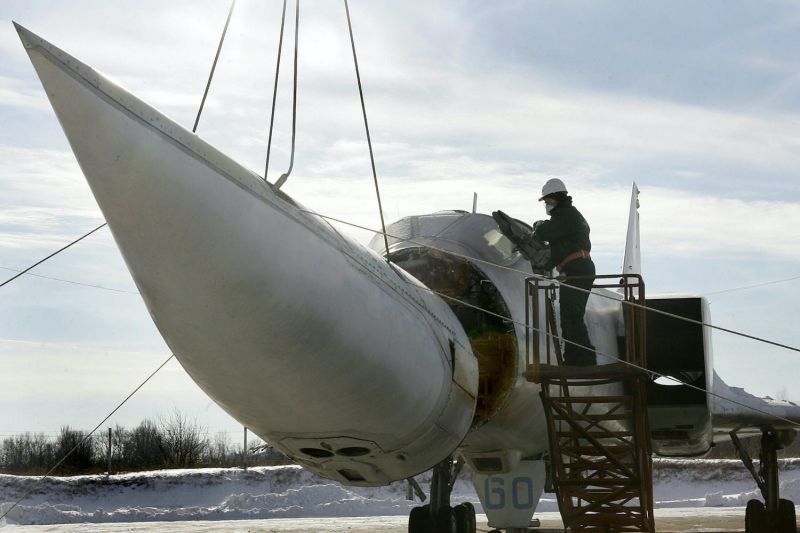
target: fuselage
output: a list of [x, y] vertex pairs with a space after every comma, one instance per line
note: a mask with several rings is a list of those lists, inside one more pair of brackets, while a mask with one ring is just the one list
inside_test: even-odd
[[[326, 221], [86, 65], [20, 27], [21, 36], [85, 176], [157, 327], [189, 375], [228, 413], [296, 461], [320, 474], [348, 484], [379, 485], [420, 473], [454, 453], [462, 453], [479, 471], [481, 463], [507, 471], [516, 458], [535, 456], [546, 450], [546, 432], [537, 387], [525, 380], [523, 279], [530, 270], [487, 215], [452, 212], [412, 218], [408, 237], [427, 239], [432, 247], [402, 238], [391, 247], [389, 260], [342, 235]], [[614, 354], [619, 305], [614, 300], [590, 303], [590, 323], [597, 348]], [[451, 299], [461, 300], [494, 314], [487, 315]]]

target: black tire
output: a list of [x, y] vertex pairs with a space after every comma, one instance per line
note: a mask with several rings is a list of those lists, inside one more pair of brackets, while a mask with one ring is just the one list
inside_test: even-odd
[[429, 505], [418, 507], [416, 507], [411, 510], [409, 517], [408, 533], [429, 533], [431, 520], [430, 519]]
[[469, 502], [465, 502], [461, 504], [466, 510], [469, 522], [468, 529], [468, 533], [476, 533], [477, 528], [476, 513], [475, 509], [473, 504]]
[[454, 507], [453, 511], [455, 516], [456, 528], [456, 533], [476, 533], [476, 520], [474, 507], [470, 502], [465, 502]]
[[745, 533], [767, 533], [766, 509], [763, 502], [753, 499], [752, 499], [747, 502], [745, 518]]
[[455, 514], [453, 508], [449, 506], [445, 506], [439, 510], [439, 512], [435, 518], [435, 533], [456, 533], [456, 525]]
[[778, 533], [797, 533], [796, 515], [794, 502], [786, 499], [780, 499], [778, 509]]

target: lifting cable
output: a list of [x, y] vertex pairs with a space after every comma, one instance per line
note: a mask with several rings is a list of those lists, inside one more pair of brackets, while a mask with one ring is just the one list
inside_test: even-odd
[[[216, 66], [232, 14], [235, 6], [236, 0], [232, 0], [231, 4], [219, 43], [216, 52], [212, 67], [208, 79], [197, 115], [192, 130], [195, 134], [199, 121], [209, 90]], [[27, 273], [34, 268], [67, 249], [106, 226], [107, 222], [104, 223], [66, 245], [8, 279], [0, 284], [0, 289], [12, 281]]]
[[[297, 107], [297, 93], [298, 53], [299, 14], [299, 6], [300, 0], [296, 0], [295, 29], [295, 37], [293, 87], [292, 120], [291, 151], [289, 168], [285, 173], [281, 175], [274, 185], [278, 190], [285, 183], [292, 171], [293, 167], [295, 152], [296, 125]], [[277, 67], [276, 69], [276, 90], [277, 88]], [[273, 119], [274, 115], [274, 96], [273, 101]], [[281, 39], [282, 39], [283, 21], [282, 21]], [[272, 122], [271, 120], [270, 137], [272, 129]], [[278, 60], [278, 65], [280, 62], [280, 54]], [[266, 168], [265, 170], [265, 181], [266, 179]]]
[[211, 83], [217, 64], [227, 31], [236, 2], [236, 0], [232, 0], [217, 49], [208, 78], [200, 105], [196, 117], [192, 130], [195, 134], [200, 119], [209, 90]]
[[285, 21], [286, 9], [287, 0], [283, 0], [283, 5], [279, 38], [277, 58], [272, 102], [270, 123], [268, 137], [266, 160], [264, 176], [264, 181], [267, 182], [271, 149], [275, 112], [278, 84], [280, 68]]
[[365, 105], [355, 46], [351, 21], [349, 9], [347, 0], [344, 0], [350, 38], [360, 98], [370, 157], [372, 171], [381, 221], [382, 233], [384, 240], [386, 252], [386, 260], [389, 261], [389, 247], [381, 200], [376, 171], [375, 163]]

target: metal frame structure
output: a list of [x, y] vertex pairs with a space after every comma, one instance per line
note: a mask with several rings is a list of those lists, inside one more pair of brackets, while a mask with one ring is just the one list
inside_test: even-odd
[[[538, 278], [526, 279], [526, 352], [528, 367], [526, 378], [541, 385], [541, 394], [548, 425], [552, 475], [565, 528], [571, 532], [601, 532], [654, 531], [651, 448], [647, 417], [646, 390], [647, 379], [645, 345], [644, 285], [640, 275], [598, 275], [593, 288], [616, 288], [622, 290], [622, 299], [635, 305], [623, 305], [626, 348], [620, 363], [587, 367], [564, 366], [553, 305], [556, 287], [552, 282]], [[595, 387], [612, 385], [601, 390], [615, 389], [615, 393], [595, 394]], [[565, 284], [580, 277], [558, 279]]]

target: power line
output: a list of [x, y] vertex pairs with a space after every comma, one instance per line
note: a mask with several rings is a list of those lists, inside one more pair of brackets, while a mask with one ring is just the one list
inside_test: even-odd
[[[82, 286], [99, 289], [121, 293], [133, 294], [138, 296], [140, 292], [106, 287], [99, 285], [90, 284], [66, 279], [53, 277], [27, 272], [26, 275], [34, 277]], [[21, 273], [23, 272], [19, 270], [7, 267], [0, 266], [0, 269]]]
[[[236, 1], [232, 0], [231, 4], [215, 56], [202, 99], [194, 124], [192, 131], [196, 132], [199, 121], [210, 86], [221, 50]], [[41, 264], [81, 241], [107, 225], [107, 222], [104, 223], [63, 247], [3, 282], [0, 286], [1, 288]]]
[[104, 223], [95, 228], [82, 236], [66, 245], [42, 259], [3, 282], [0, 286], [1, 288], [18, 278], [27, 273], [34, 268], [76, 244], [99, 230], [108, 224], [104, 222]]
[[[642, 371], [649, 375], [667, 378], [691, 388], [739, 406], [800, 428], [800, 423], [760, 409], [691, 384], [682, 381], [678, 378], [647, 369], [610, 355], [593, 350], [599, 355], [613, 361], [615, 360]], [[553, 339], [558, 339], [564, 342], [589, 351], [591, 348], [569, 340], [557, 335], [523, 323], [491, 311], [434, 290], [426, 286], [413, 285], [445, 299], [447, 299], [482, 312], [546, 335]], [[321, 215], [312, 211], [302, 210], [301, 211], [354, 226], [374, 232], [374, 230]], [[620, 303], [633, 303], [614, 298], [613, 300]], [[457, 254], [453, 254], [471, 260], [475, 258]], [[400, 294], [393, 286], [387, 284], [395, 293]], [[348, 251], [342, 252], [356, 260]], [[480, 261], [495, 266], [500, 266], [486, 261]], [[524, 274], [529, 277], [528, 273], [521, 271], [516, 271]], [[399, 239], [408, 242], [414, 242], [407, 239]], [[445, 253], [452, 253], [446, 250], [439, 250]], [[395, 239], [400, 237], [391, 236]], [[427, 245], [416, 243], [422, 246]]]
[[473, 262], [484, 264], [503, 270], [527, 277], [532, 277], [546, 281], [557, 282], [574, 290], [594, 295], [615, 301], [619, 301], [626, 305], [639, 308], [649, 312], [654, 313], [724, 332], [800, 353], [800, 348], [795, 347], [767, 339], [693, 319], [644, 305], [619, 299], [601, 292], [597, 292], [572, 285], [557, 279], [508, 267], [475, 257], [440, 248], [411, 239], [401, 237], [353, 223], [306, 209], [298, 209], [302, 212], [315, 215], [328, 220], [337, 222], [360, 229], [390, 237], [400, 242], [407, 242], [422, 247], [438, 251]]
[[719, 294], [736, 291], [766, 286], [781, 283], [800, 279], [800, 275], [795, 276], [771, 281], [737, 287], [716, 291], [705, 293], [704, 296], [716, 295]]
[[0, 516], [0, 521], [4, 518], [21, 502], [33, 493], [42, 482], [47, 478], [69, 457], [80, 447], [112, 416], [137, 392], [153, 377], [175, 356], [172, 354], [162, 363], [143, 381], [132, 391], [100, 422], [78, 443], [68, 452], [43, 476], [27, 491], [9, 508]]
[[[642, 371], [652, 376], [656, 376], [666, 378], [696, 390], [764, 415], [787, 423], [800, 428], [800, 423], [784, 417], [771, 413], [707, 390], [706, 389], [683, 381], [673, 376], [663, 374], [640, 366], [617, 357], [594, 350], [596, 354], [609, 360], [619, 362]], [[544, 331], [537, 327], [528, 325], [505, 316], [458, 299], [453, 297], [426, 287], [419, 287], [443, 298], [474, 309], [484, 313], [521, 326], [527, 329], [541, 333], [549, 337], [554, 340], [560, 340], [566, 343], [583, 349], [593, 351], [590, 347], [566, 339], [551, 332]]]

